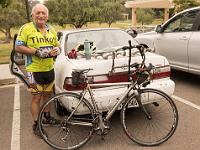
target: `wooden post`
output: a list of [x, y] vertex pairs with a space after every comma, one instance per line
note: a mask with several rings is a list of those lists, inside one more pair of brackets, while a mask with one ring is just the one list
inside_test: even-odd
[[132, 8], [132, 27], [135, 26], [136, 26], [136, 8]]
[[164, 11], [164, 22], [168, 20], [169, 18], [169, 8], [165, 8]]

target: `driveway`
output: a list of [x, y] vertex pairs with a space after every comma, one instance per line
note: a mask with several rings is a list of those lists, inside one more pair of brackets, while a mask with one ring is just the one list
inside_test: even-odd
[[[174, 92], [173, 98], [178, 108], [179, 114], [179, 124], [177, 129], [174, 135], [168, 141], [161, 145], [156, 147], [143, 147], [136, 144], [129, 140], [124, 133], [121, 127], [119, 116], [119, 112], [116, 113], [111, 120], [112, 127], [110, 133], [106, 135], [105, 140], [101, 140], [101, 138], [95, 134], [91, 140], [87, 144], [80, 149], [85, 150], [120, 150], [124, 149], [129, 150], [169, 150], [167, 149], [176, 150], [189, 150], [187, 149], [195, 150], [199, 149], [200, 145], [199, 141], [200, 137], [200, 94], [199, 90], [200, 88], [200, 77], [180, 72], [174, 71], [172, 73], [172, 78], [176, 84], [175, 94]], [[36, 137], [32, 134], [32, 119], [30, 111], [30, 95], [22, 84], [15, 84], [7, 86], [0, 86], [0, 92], [1, 98], [0, 113], [1, 117], [0, 118], [0, 150], [53, 150], [49, 146], [40, 139]]]

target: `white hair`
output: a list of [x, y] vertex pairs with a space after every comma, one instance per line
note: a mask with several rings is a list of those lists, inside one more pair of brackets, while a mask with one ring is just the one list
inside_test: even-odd
[[31, 13], [32, 16], [38, 7], [43, 7], [45, 10], [47, 14], [47, 17], [49, 15], [49, 11], [47, 7], [45, 5], [41, 4], [35, 4], [37, 5], [33, 6]]

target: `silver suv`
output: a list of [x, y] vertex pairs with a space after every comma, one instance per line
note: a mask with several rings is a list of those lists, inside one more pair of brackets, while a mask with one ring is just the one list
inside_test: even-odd
[[137, 34], [139, 35], [135, 38], [139, 43], [143, 43], [154, 49], [156, 53], [158, 53], [166, 57], [168, 60], [172, 68], [200, 75], [200, 58], [199, 56], [200, 50], [199, 46], [200, 42], [200, 7], [194, 7], [196, 8], [191, 8], [183, 11], [175, 15], [163, 24], [162, 25], [158, 25], [155, 29], [155, 31], [143, 33], [144, 34]]

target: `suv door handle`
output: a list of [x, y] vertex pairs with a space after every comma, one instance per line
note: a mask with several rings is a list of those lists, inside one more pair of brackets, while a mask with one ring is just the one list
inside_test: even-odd
[[161, 40], [161, 38], [157, 38], [157, 40]]
[[185, 36], [184, 36], [178, 39], [182, 40], [187, 40], [189, 39]]

